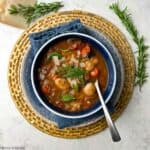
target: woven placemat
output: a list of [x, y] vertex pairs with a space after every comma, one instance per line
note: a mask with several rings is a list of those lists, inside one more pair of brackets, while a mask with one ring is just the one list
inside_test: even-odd
[[68, 138], [79, 138], [94, 134], [101, 131], [107, 127], [107, 125], [104, 118], [94, 123], [85, 126], [79, 127], [73, 127], [62, 129], [60, 129], [55, 125], [47, 121], [39, 115], [33, 111], [33, 110], [27, 103], [24, 96], [21, 88], [20, 77], [20, 71], [23, 58], [26, 52], [30, 45], [28, 36], [30, 33], [40, 31], [50, 27], [53, 27], [62, 23], [70, 21], [74, 19], [79, 18], [84, 24], [92, 27], [98, 30], [110, 38], [110, 39], [118, 49], [122, 57], [124, 65], [125, 71], [125, 81], [122, 93], [116, 107], [115, 111], [112, 115], [113, 120], [116, 120], [121, 114], [127, 105], [129, 101], [133, 91], [134, 87], [135, 71], [135, 67], [134, 56], [130, 47], [127, 41], [124, 36], [115, 25], [105, 19], [101, 17], [87, 12], [77, 11], [68, 11], [66, 12], [62, 12], [47, 16], [34, 23], [34, 24], [25, 31], [17, 42], [12, 52], [10, 59], [8, 70], [8, 78], [9, 86], [12, 98], [18, 109], [27, 121], [40, 130], [47, 134], [59, 137]]

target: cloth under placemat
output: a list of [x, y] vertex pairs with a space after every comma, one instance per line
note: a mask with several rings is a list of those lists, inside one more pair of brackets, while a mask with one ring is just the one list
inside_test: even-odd
[[[54, 37], [57, 35], [68, 32], [78, 32], [88, 34], [84, 26], [80, 21], [81, 20], [77, 19], [72, 21], [61, 25], [57, 27], [52, 28], [39, 32], [30, 34], [29, 39], [30, 39], [31, 47], [30, 52], [27, 54], [32, 53], [29, 55], [33, 55], [32, 59], [30, 61], [31, 64], [27, 66], [24, 67], [26, 67], [25, 69], [27, 74], [30, 74], [31, 68], [28, 66], [31, 66], [34, 56], [41, 46], [47, 41], [53, 37]], [[35, 103], [39, 103], [39, 104], [41, 108], [41, 113], [47, 111], [48, 111], [49, 117], [50, 120], [56, 122], [59, 127], [59, 128], [63, 128], [72, 126], [79, 125], [98, 118], [100, 116], [102, 116], [103, 112], [102, 110], [88, 117], [83, 118], [79, 119], [70, 119], [61, 117], [47, 110], [45, 110], [44, 106], [41, 104], [40, 103], [35, 95], [34, 96], [34, 102], [33, 100], [31, 101]], [[111, 100], [107, 105], [110, 111], [113, 111], [113, 106], [112, 108]], [[25, 78], [26, 82], [24, 83], [31, 83], [31, 79], [29, 78]], [[29, 89], [31, 94], [31, 90], [34, 92], [31, 86], [28, 86], [28, 91]]]

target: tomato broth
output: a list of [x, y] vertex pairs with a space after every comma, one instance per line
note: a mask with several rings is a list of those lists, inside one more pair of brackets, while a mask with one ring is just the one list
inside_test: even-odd
[[94, 84], [95, 80], [98, 79], [103, 93], [107, 85], [108, 75], [107, 67], [104, 59], [101, 53], [91, 45], [85, 41], [77, 38], [69, 38], [64, 40], [59, 41], [52, 45], [46, 53], [42, 58], [38, 67], [38, 80], [41, 92], [47, 98], [49, 103], [50, 103], [56, 107], [69, 112], [78, 112], [86, 110], [93, 106], [97, 102], [98, 98]]

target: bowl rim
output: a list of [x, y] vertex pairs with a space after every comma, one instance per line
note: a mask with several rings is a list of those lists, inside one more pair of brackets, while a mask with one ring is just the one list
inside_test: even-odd
[[101, 46], [105, 50], [109, 57], [111, 61], [113, 68], [112, 68], [114, 72], [114, 80], [111, 91], [105, 101], [105, 103], [109, 103], [108, 102], [110, 99], [115, 89], [116, 85], [117, 75], [116, 71], [116, 67], [112, 56], [108, 49], [98, 40], [95, 38], [89, 35], [83, 33], [71, 32], [66, 32], [68, 33], [63, 33], [56, 36], [50, 39], [41, 46], [35, 55], [33, 59], [32, 65], [31, 68], [31, 75], [30, 73], [32, 88], [33, 86], [33, 90], [37, 98], [42, 105], [47, 109], [53, 113], [59, 116], [66, 118], [75, 119], [87, 117], [99, 111], [102, 107], [102, 105], [101, 105], [95, 109], [88, 113], [74, 116], [63, 114], [54, 110], [45, 104], [41, 97], [39, 95], [35, 86], [34, 79], [34, 67], [36, 63], [36, 61], [42, 50], [44, 50], [45, 46], [46, 46], [51, 42], [55, 40], [64, 36], [72, 35], [76, 35], [91, 39], [92, 40]]

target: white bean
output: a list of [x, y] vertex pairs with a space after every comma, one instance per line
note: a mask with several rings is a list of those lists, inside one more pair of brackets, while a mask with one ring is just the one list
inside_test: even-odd
[[90, 96], [94, 95], [96, 90], [94, 84], [90, 82], [86, 84], [83, 90], [83, 91], [86, 96]]
[[94, 64], [89, 60], [90, 61], [86, 61], [85, 66], [86, 71], [90, 71], [94, 68]]
[[66, 79], [62, 78], [57, 78], [55, 81], [56, 86], [61, 89], [63, 90], [67, 90], [69, 88], [69, 84]]
[[44, 80], [45, 76], [43, 73], [40, 73], [39, 76], [40, 80]]

